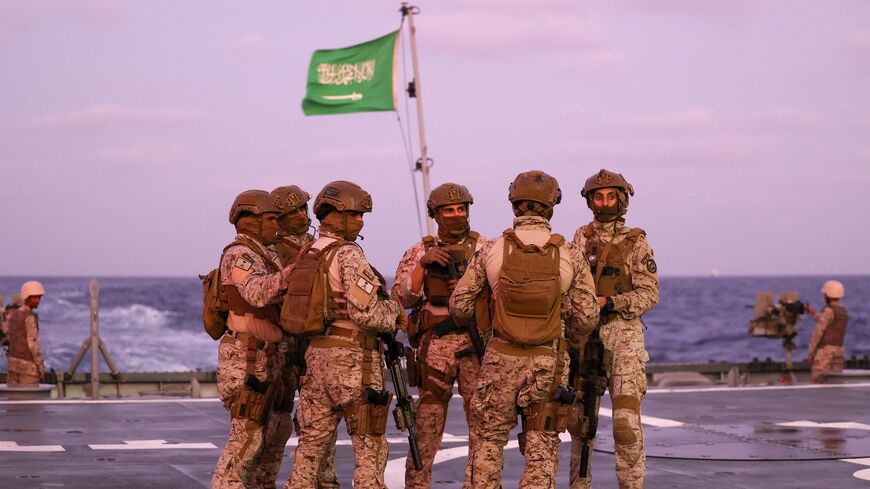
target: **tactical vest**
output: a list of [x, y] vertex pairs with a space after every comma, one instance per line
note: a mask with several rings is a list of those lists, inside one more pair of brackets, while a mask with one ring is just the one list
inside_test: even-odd
[[827, 346], [835, 346], [842, 347], [844, 344], [845, 333], [849, 317], [847, 311], [840, 305], [827, 305], [833, 311], [834, 316], [831, 322], [827, 327], [819, 343], [819, 348]]
[[450, 255], [450, 262], [446, 267], [436, 263], [429, 264], [424, 271], [423, 288], [426, 300], [435, 306], [444, 307], [448, 306], [450, 293], [448, 284], [450, 280], [457, 280], [462, 277], [469, 261], [476, 249], [477, 242], [480, 234], [471, 230], [463, 243], [449, 244], [438, 244], [434, 236], [427, 236], [422, 239], [425, 252], [438, 245]]
[[38, 317], [36, 313], [29, 309], [19, 308], [13, 312], [9, 320], [8, 338], [9, 342], [8, 357], [13, 357], [25, 360], [35, 364], [35, 359], [31, 351], [27, 342], [26, 325], [26, 318], [32, 314], [37, 321], [37, 331], [38, 329]]
[[610, 297], [630, 292], [633, 288], [631, 280], [631, 271], [627, 259], [640, 236], [646, 234], [641, 228], [632, 228], [621, 242], [612, 245], [612, 241], [605, 242], [597, 235], [593, 227], [589, 225], [582, 234], [587, 238], [584, 251], [590, 262], [591, 272], [595, 280], [596, 294], [599, 296]]
[[513, 343], [523, 345], [545, 345], [562, 335], [561, 315], [560, 252], [559, 248], [564, 242], [564, 237], [554, 233], [542, 247], [524, 244], [516, 235], [513, 229], [509, 229], [504, 232], [504, 252], [495, 299], [495, 314], [493, 324], [497, 335], [506, 339]]
[[278, 255], [279, 261], [283, 267], [285, 267], [294, 261], [298, 255], [302, 247], [297, 245], [288, 239], [283, 237], [280, 241], [274, 245], [276, 251]]
[[[223, 285], [230, 311], [240, 316], [246, 314], [250, 314], [256, 318], [266, 320], [275, 324], [279, 323], [280, 313], [280, 305], [269, 305], [262, 307], [256, 307], [249, 304], [241, 295], [236, 285]], [[238, 238], [236, 241], [225, 249], [238, 244], [245, 246], [262, 259], [269, 274], [278, 272], [280, 269], [269, 256], [262, 252], [260, 248], [251, 240], [247, 238]]]
[[311, 243], [305, 245], [301, 250], [288, 279], [288, 288], [280, 309], [280, 325], [286, 332], [296, 335], [322, 334], [331, 321], [349, 318], [342, 291], [333, 291], [329, 283], [329, 269], [339, 247], [353, 242], [338, 239], [321, 249], [314, 249]]

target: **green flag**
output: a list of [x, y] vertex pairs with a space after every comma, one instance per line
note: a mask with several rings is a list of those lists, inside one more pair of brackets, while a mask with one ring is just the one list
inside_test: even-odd
[[307, 92], [302, 104], [303, 112], [307, 115], [335, 114], [366, 111], [391, 111], [396, 109], [396, 99], [394, 78], [399, 30], [382, 37], [365, 43], [339, 49], [327, 50], [318, 50], [313, 53], [308, 73]]

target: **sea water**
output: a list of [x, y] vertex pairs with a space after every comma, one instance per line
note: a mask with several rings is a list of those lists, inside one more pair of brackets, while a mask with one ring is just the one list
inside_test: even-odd
[[[727, 361], [742, 362], [770, 357], [781, 361], [783, 357], [782, 340], [750, 337], [747, 330], [756, 291], [781, 292], [795, 290], [818, 311], [824, 306], [820, 289], [827, 277], [661, 277], [661, 298], [657, 307], [644, 316], [646, 345], [653, 363]], [[99, 316], [100, 334], [118, 368], [123, 371], [160, 371], [215, 370], [217, 362], [217, 344], [203, 331], [201, 323], [201, 285], [196, 277], [180, 278], [100, 277]], [[68, 370], [73, 359], [89, 335], [89, 277], [0, 277], [0, 290], [9, 302], [24, 280], [37, 279], [43, 282], [47, 293], [38, 309], [42, 349], [48, 369]], [[843, 282], [847, 292], [843, 302], [850, 315], [846, 339], [846, 356], [870, 355], [870, 276], [833, 277]], [[804, 359], [813, 327], [812, 319], [805, 314], [798, 324], [795, 359]], [[78, 370], [89, 370], [90, 359], [88, 355]], [[0, 369], [5, 370], [5, 356], [0, 355]]]

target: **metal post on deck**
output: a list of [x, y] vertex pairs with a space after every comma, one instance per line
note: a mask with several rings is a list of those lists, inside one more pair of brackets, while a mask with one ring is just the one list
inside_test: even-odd
[[110, 369], [112, 376], [120, 382], [120, 373], [110, 355], [106, 345], [99, 336], [99, 285], [97, 279], [92, 279], [90, 283], [90, 336], [84, 340], [65, 377], [72, 379], [73, 375], [89, 349], [91, 350], [91, 371], [90, 394], [92, 398], [96, 399], [100, 398], [99, 363], [101, 353]]
[[91, 397], [95, 399], [99, 399], [99, 390], [100, 386], [99, 377], [99, 357], [100, 351], [98, 306], [99, 292], [99, 285], [97, 279], [92, 279], [90, 283], [90, 326], [91, 336], [90, 340], [91, 356]]

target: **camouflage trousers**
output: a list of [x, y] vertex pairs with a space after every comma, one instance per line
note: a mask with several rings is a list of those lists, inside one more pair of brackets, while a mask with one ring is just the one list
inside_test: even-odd
[[[555, 376], [556, 356], [553, 352], [530, 356], [516, 356], [499, 351], [499, 347], [507, 343], [495, 337], [488, 343], [477, 386], [470, 404], [471, 416], [471, 429], [477, 434], [478, 448], [472, 453], [467, 465], [463, 487], [467, 489], [478, 489], [485, 488], [500, 489], [503, 469], [503, 450], [508, 441], [510, 432], [517, 424], [518, 407], [525, 408], [535, 403], [549, 400]], [[519, 487], [538, 488], [555, 488], [558, 459], [559, 433], [528, 430], [525, 435], [525, 466]], [[560, 360], [565, 367], [558, 381], [559, 385], [567, 385], [567, 353], [563, 353]]]
[[11, 387], [33, 387], [38, 385], [41, 378], [39, 371], [39, 366], [34, 362], [15, 357], [7, 357], [8, 361], [7, 370], [8, 370], [7, 385]]
[[[299, 442], [294, 454], [293, 472], [283, 489], [316, 488], [319, 471], [330, 445], [334, 446], [337, 427], [343, 416], [347, 419], [347, 412], [363, 404], [362, 369], [364, 355], [371, 355], [371, 366], [370, 387], [378, 390], [383, 389], [383, 361], [378, 350], [366, 350], [348, 341], [348, 347], [332, 347], [320, 348], [312, 344], [306, 354], [307, 373], [302, 379], [299, 404], [296, 413], [299, 425]], [[388, 454], [388, 446], [384, 435], [352, 433], [351, 437], [355, 458], [353, 484], [354, 488], [385, 488], [384, 475]]]
[[[256, 468], [256, 487], [266, 489], [274, 489], [284, 456], [284, 450], [293, 430], [295, 420], [292, 414], [295, 393], [299, 387], [300, 369], [294, 356], [296, 351], [295, 340], [286, 340], [279, 343], [275, 367], [278, 391], [273, 407], [267, 418], [263, 451]], [[336, 488], [340, 487], [337, 478], [334, 465], [335, 451], [335, 439], [334, 437], [320, 470], [317, 485], [318, 489]]]
[[[611, 373], [608, 386], [612, 407], [613, 431], [616, 465], [616, 476], [620, 489], [642, 489], [646, 473], [643, 429], [640, 420], [640, 405], [646, 393], [647, 383], [645, 365], [649, 357], [644, 347], [642, 323], [638, 320], [629, 321], [614, 319], [601, 328], [601, 337], [605, 347], [612, 352]], [[571, 489], [584, 489], [591, 488], [591, 457], [589, 461], [589, 475], [585, 478], [579, 479], [579, 464], [582, 444], [580, 439], [579, 424], [569, 425], [572, 440], [571, 449], [570, 484]], [[577, 420], [582, 414], [582, 404], [577, 403]]]
[[[231, 417], [229, 438], [215, 469], [212, 484], [212, 489], [237, 488], [256, 488], [256, 468], [263, 450], [266, 430], [265, 424], [258, 421], [240, 417]], [[220, 342], [218, 353], [217, 386], [222, 401], [226, 409], [231, 412], [235, 396], [244, 389], [247, 361], [247, 346], [229, 336]], [[276, 354], [261, 349], [256, 351], [255, 368], [254, 375], [261, 381], [275, 381]]]
[[812, 381], [815, 383], [823, 383], [827, 382], [827, 372], [842, 372], [844, 367], [844, 347], [840, 346], [823, 346], [816, 351], [813, 357], [811, 371]]
[[[471, 347], [471, 343], [467, 333], [426, 337], [418, 350], [418, 364], [422, 374], [426, 377], [419, 390], [420, 394], [416, 407], [417, 413], [417, 422], [415, 431], [419, 444], [423, 468], [415, 471], [410, 451], [406, 460], [405, 477], [405, 488], [427, 488], [431, 487], [433, 461], [441, 443], [445, 425], [449, 400], [452, 395], [454, 382], [458, 382], [460, 394], [463, 398], [463, 405], [467, 422], [470, 417], [470, 405], [480, 369], [479, 361], [474, 353], [456, 359], [455, 353]], [[469, 453], [473, 453], [477, 446], [475, 434], [469, 429]]]

